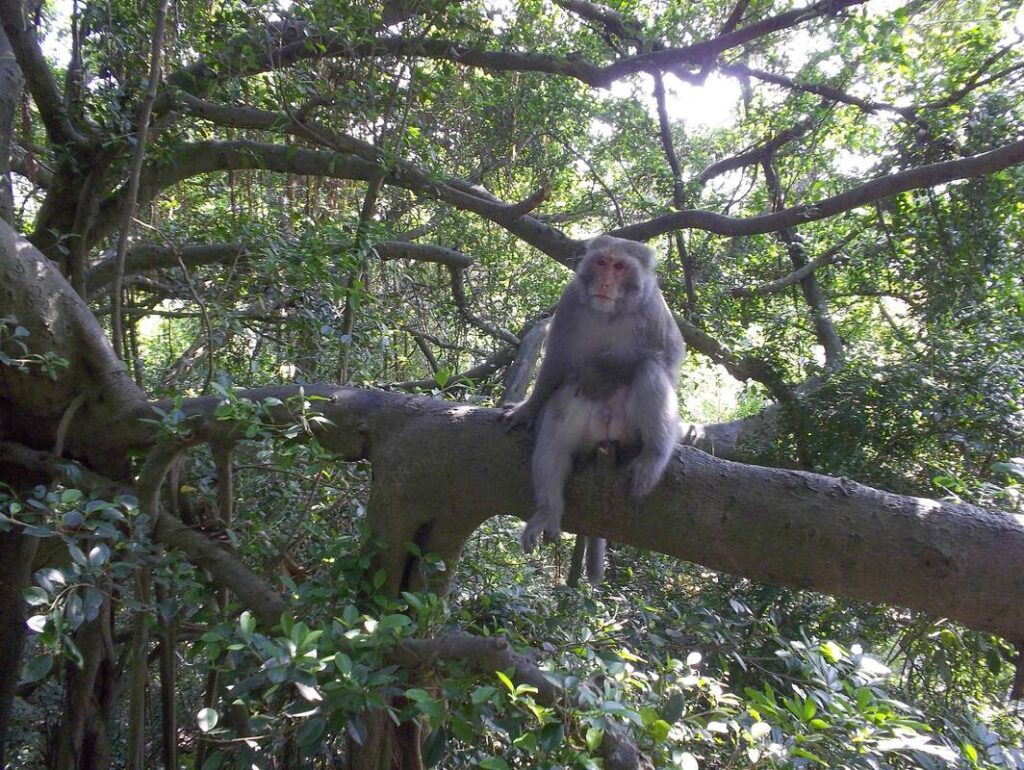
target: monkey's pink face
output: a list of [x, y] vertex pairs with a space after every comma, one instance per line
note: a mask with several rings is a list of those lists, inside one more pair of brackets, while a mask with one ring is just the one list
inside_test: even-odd
[[636, 268], [631, 260], [608, 254], [600, 254], [589, 260], [587, 282], [593, 309], [603, 312], [613, 312], [619, 300], [630, 290], [634, 280], [633, 272]]

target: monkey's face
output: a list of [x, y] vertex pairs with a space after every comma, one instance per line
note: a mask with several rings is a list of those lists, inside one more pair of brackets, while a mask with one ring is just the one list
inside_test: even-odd
[[588, 256], [581, 267], [580, 277], [587, 291], [592, 309], [605, 313], [611, 313], [617, 310], [624, 310], [636, 300], [642, 284], [639, 264], [632, 257], [612, 252], [601, 252]]

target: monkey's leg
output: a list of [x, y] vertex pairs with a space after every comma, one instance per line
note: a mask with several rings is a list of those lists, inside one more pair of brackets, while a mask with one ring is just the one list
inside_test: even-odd
[[564, 487], [572, 469], [573, 457], [579, 447], [589, 413], [589, 407], [585, 400], [574, 397], [572, 388], [567, 387], [559, 390], [545, 406], [541, 414], [532, 457], [532, 480], [535, 508], [519, 539], [525, 553], [531, 552], [543, 535], [544, 542], [555, 542], [561, 533], [560, 523], [564, 510]]
[[635, 499], [647, 495], [659, 481], [671, 457], [679, 438], [679, 424], [678, 405], [672, 382], [662, 367], [655, 362], [649, 362], [638, 373], [631, 385], [626, 404], [627, 420], [634, 426], [641, 440], [641, 449], [638, 455], [628, 466], [629, 492]]

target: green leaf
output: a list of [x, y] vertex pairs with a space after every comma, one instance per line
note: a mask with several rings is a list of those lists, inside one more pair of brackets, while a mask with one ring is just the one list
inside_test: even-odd
[[549, 752], [556, 750], [564, 739], [564, 728], [561, 722], [547, 723], [540, 731], [539, 744], [542, 749]]
[[995, 473], [1000, 473], [1015, 477], [1020, 480], [1024, 481], [1024, 466], [1008, 462], [995, 462], [990, 465], [990, 469]]
[[479, 705], [491, 699], [497, 691], [497, 688], [490, 686], [480, 686], [473, 691], [471, 698], [471, 702], [475, 705]]
[[666, 740], [668, 737], [671, 727], [668, 722], [659, 719], [648, 726], [648, 731], [655, 743], [660, 743]]
[[36, 655], [27, 662], [24, 668], [22, 676], [22, 683], [27, 684], [33, 683], [39, 681], [49, 674], [53, 666], [53, 657], [49, 655]]
[[509, 678], [505, 673], [499, 670], [495, 672], [495, 674], [499, 680], [503, 683], [510, 693], [515, 693], [515, 686]]
[[356, 716], [349, 719], [346, 723], [346, 731], [357, 745], [364, 745], [368, 736], [368, 732], [365, 724], [360, 717]]
[[317, 688], [300, 682], [293, 682], [296, 688], [303, 699], [312, 703], [318, 703], [322, 701], [323, 697]]
[[103, 543], [99, 543], [90, 550], [88, 557], [89, 566], [96, 569], [106, 563], [110, 556], [111, 552], [109, 546]]
[[23, 597], [26, 603], [30, 606], [40, 606], [49, 604], [49, 595], [46, 590], [38, 586], [31, 586], [23, 590]]
[[255, 619], [249, 610], [244, 610], [239, 617], [239, 626], [243, 636], [248, 637], [254, 633], [256, 624]]
[[828, 763], [819, 757], [804, 749], [797, 747], [792, 747], [789, 751], [790, 756], [792, 756], [807, 759], [823, 766], [828, 766]]
[[319, 744], [327, 726], [327, 720], [321, 717], [313, 717], [305, 722], [302, 726], [296, 733], [296, 737], [300, 748], [307, 753], [313, 751]]
[[78, 489], [66, 489], [61, 493], [60, 500], [63, 505], [71, 505], [76, 503], [81, 500], [84, 496], [83, 492]]
[[198, 726], [203, 733], [208, 732], [215, 728], [219, 720], [219, 714], [215, 709], [207, 707], [200, 710], [196, 716]]
[[504, 759], [492, 756], [484, 759], [478, 763], [478, 767], [482, 770], [509, 770], [509, 766]]
[[203, 763], [201, 770], [218, 770], [223, 764], [225, 756], [221, 751], [217, 750], [211, 753]]
[[407, 627], [413, 624], [408, 616], [400, 614], [384, 615], [380, 620], [380, 629], [397, 629]]

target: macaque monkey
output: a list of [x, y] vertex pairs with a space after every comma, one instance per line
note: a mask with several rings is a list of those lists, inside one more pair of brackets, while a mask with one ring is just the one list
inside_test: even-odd
[[[647, 495], [661, 478], [680, 435], [676, 386], [685, 344], [656, 283], [654, 251], [638, 242], [602, 235], [589, 242], [572, 281], [563, 292], [552, 321], [542, 365], [530, 396], [505, 415], [510, 426], [537, 424], [532, 461], [532, 482], [535, 508], [519, 539], [525, 552], [530, 553], [542, 537], [548, 543], [558, 538], [565, 505], [563, 491], [575, 458], [610, 444], [635, 454], [626, 467], [628, 490], [634, 499]], [[603, 578], [605, 541], [599, 538], [587, 538], [587, 575], [596, 584]]]

